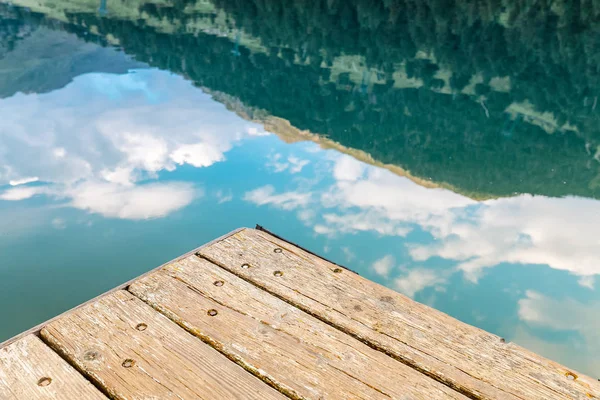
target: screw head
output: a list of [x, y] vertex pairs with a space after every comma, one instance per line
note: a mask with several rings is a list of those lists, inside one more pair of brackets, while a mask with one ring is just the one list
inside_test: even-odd
[[132, 359], [127, 359], [123, 361], [122, 366], [125, 368], [130, 368], [134, 366], [135, 365], [135, 361]]
[[250, 265], [246, 263], [245, 263], [241, 265], [241, 268], [244, 269], [249, 269], [250, 267]]
[[282, 249], [280, 248], [275, 248], [274, 251], [276, 253], [282, 253]]
[[136, 330], [140, 331], [144, 331], [148, 328], [147, 324], [143, 323], [141, 323], [136, 326]]
[[224, 281], [218, 280], [213, 283], [213, 284], [218, 287], [220, 287], [224, 285]]
[[209, 309], [211, 310], [208, 310], [207, 314], [210, 316], [216, 316], [218, 313], [218, 311], [214, 309]]
[[93, 361], [98, 359], [99, 357], [99, 353], [93, 350], [89, 350], [91, 351], [87, 351], [84, 355], [84, 359], [87, 361]]
[[47, 377], [42, 377], [42, 378], [38, 380], [37, 385], [41, 387], [45, 387], [51, 384], [52, 380], [51, 378]]
[[567, 379], [571, 381], [575, 380], [577, 377], [574, 373], [570, 372], [567, 372], [566, 375]]
[[283, 272], [281, 271], [275, 271], [273, 274], [274, 276], [279, 277], [283, 276]]
[[342, 271], [342, 269], [340, 268], [337, 268], [333, 269], [333, 272], [336, 273], [341, 273]]

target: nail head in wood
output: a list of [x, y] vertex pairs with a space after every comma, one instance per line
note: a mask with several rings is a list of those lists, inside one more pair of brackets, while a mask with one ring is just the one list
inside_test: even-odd
[[84, 359], [87, 361], [93, 361], [98, 359], [99, 357], [99, 356], [98, 352], [91, 350], [89, 351], [87, 351], [84, 355]]
[[282, 253], [282, 249], [280, 248], [275, 248], [274, 251], [276, 253]]
[[148, 327], [147, 324], [143, 323], [141, 323], [137, 325], [136, 328], [139, 331], [145, 331], [147, 328]]
[[283, 272], [281, 271], [275, 271], [274, 274], [274, 276], [279, 277], [283, 276]]
[[245, 263], [241, 265], [241, 268], [244, 269], [249, 269], [250, 267], [250, 265], [246, 263]]
[[51, 378], [47, 377], [42, 377], [42, 378], [38, 380], [37, 385], [41, 387], [45, 387], [51, 384], [52, 380]]
[[123, 361], [122, 366], [125, 368], [130, 368], [134, 366], [135, 365], [135, 361], [131, 359], [127, 359]]
[[340, 268], [337, 268], [333, 269], [333, 272], [336, 273], [341, 273], [342, 271], [342, 269]]
[[218, 313], [218, 311], [214, 309], [210, 309], [212, 310], [208, 310], [207, 314], [210, 316], [216, 316]]
[[218, 287], [220, 287], [224, 285], [224, 281], [218, 280], [213, 283], [213, 284]]

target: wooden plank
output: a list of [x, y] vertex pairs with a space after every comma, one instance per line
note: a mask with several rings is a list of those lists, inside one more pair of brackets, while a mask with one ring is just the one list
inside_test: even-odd
[[118, 291], [101, 298], [94, 303], [65, 315], [42, 329], [41, 334], [45, 341], [72, 363], [114, 399], [258, 399], [285, 399], [283, 396], [184, 330], [128, 292]]
[[0, 400], [70, 400], [74, 399], [93, 400], [108, 400], [105, 396], [72, 367], [34, 335], [29, 335], [0, 350]]
[[159, 271], [132, 284], [129, 290], [167, 316], [226, 355], [291, 397], [297, 399], [420, 399], [424, 400], [447, 399], [467, 399], [464, 396], [332, 327], [209, 262], [193, 256], [170, 265]]
[[[581, 399], [600, 398], [600, 382], [580, 374], [511, 343], [506, 343], [497, 336], [463, 323], [398, 293], [333, 265], [267, 233], [246, 229], [201, 250], [199, 254], [228, 270], [389, 355], [474, 398], [489, 399]], [[282, 271], [284, 275], [274, 276], [275, 271]]]

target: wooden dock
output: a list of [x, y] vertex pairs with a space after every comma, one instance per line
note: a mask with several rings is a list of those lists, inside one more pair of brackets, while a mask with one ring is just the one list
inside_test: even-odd
[[0, 345], [0, 400], [67, 399], [260, 399], [511, 399], [600, 399], [600, 382], [505, 341], [499, 337], [463, 323], [323, 259], [263, 230], [241, 229], [231, 233]]

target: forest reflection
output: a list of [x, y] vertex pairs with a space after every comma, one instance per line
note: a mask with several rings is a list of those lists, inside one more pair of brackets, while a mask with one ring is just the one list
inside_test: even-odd
[[[474, 199], [510, 196], [521, 193], [555, 196], [574, 195], [597, 198], [600, 194], [600, 119], [598, 101], [600, 66], [599, 2], [595, 1], [509, 1], [493, 0], [475, 2], [395, 0], [317, 1], [309, 8], [300, 1], [264, 0], [171, 1], [160, 3], [141, 1], [103, 5], [80, 0], [50, 8], [41, 3], [39, 11], [3, 6], [3, 16], [17, 24], [31, 20], [78, 34], [82, 39], [108, 45], [117, 44], [135, 59], [185, 76], [201, 87], [226, 94], [232, 110], [258, 121], [272, 115], [289, 121], [295, 127], [318, 134], [344, 146], [364, 151], [381, 163], [399, 166], [420, 178], [445, 185]], [[3, 22], [5, 47], [23, 38], [22, 29]]]

